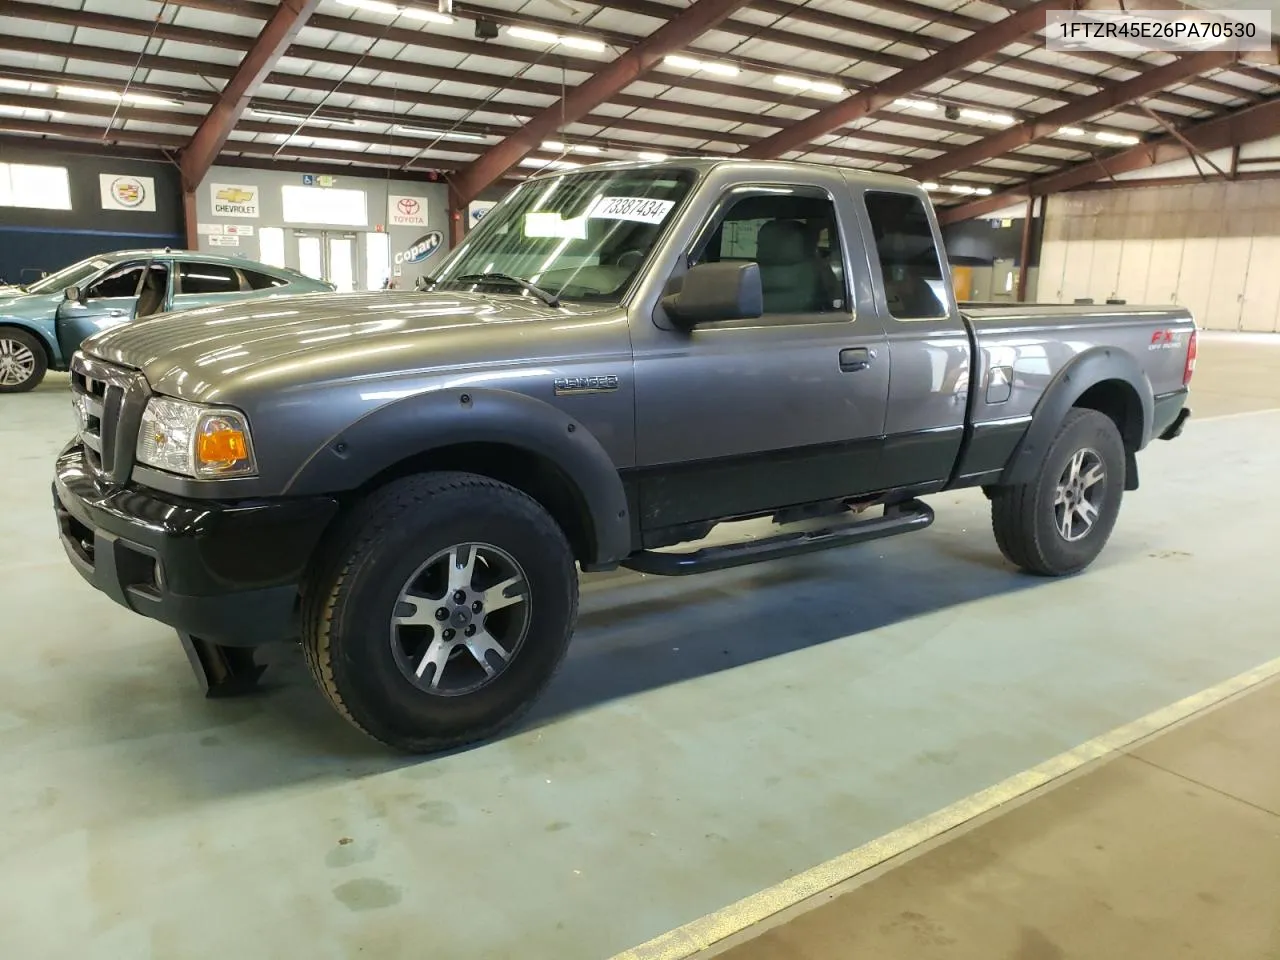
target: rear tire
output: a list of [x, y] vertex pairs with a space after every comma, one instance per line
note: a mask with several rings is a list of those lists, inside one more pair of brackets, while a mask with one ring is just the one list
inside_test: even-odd
[[577, 613], [578, 581], [572, 551], [560, 527], [540, 504], [512, 487], [479, 475], [443, 472], [406, 478], [389, 484], [358, 504], [326, 539], [304, 587], [303, 646], [315, 680], [337, 711], [367, 735], [399, 750], [418, 753], [439, 750], [487, 738], [512, 723], [529, 708], [549, 682], [565, 653]]
[[993, 489], [991, 494], [993, 530], [1000, 550], [1009, 561], [1029, 573], [1044, 576], [1065, 576], [1084, 570], [1100, 553], [1110, 536], [1119, 513], [1125, 485], [1126, 458], [1123, 442], [1115, 423], [1102, 413], [1085, 409], [1071, 409], [1030, 483]]
[[33, 335], [21, 329], [8, 327], [0, 329], [0, 393], [18, 393], [31, 391], [44, 379], [48, 366], [48, 358], [43, 344]]

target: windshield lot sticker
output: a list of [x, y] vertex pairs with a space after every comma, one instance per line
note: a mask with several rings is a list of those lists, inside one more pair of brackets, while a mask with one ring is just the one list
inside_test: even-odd
[[674, 205], [674, 201], [636, 197], [601, 197], [594, 205], [589, 214], [589, 218], [622, 220], [646, 223], [661, 223]]

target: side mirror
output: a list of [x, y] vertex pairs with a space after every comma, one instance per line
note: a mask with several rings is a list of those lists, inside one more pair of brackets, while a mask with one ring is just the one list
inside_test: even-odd
[[79, 286], [72, 285], [66, 288], [64, 292], [65, 299], [69, 302], [79, 303], [83, 302], [83, 292]]
[[759, 267], [755, 262], [698, 263], [686, 272], [679, 292], [663, 297], [662, 305], [669, 316], [681, 326], [692, 327], [702, 323], [727, 320], [758, 318], [763, 312], [763, 293]]

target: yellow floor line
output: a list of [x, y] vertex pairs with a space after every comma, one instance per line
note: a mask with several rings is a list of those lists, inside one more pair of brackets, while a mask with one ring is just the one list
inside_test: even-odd
[[1119, 751], [1156, 732], [1280, 674], [1280, 657], [1263, 665], [1144, 716], [914, 822], [782, 882], [616, 955], [612, 960], [683, 960], [772, 916], [1023, 795], [1090, 762]]

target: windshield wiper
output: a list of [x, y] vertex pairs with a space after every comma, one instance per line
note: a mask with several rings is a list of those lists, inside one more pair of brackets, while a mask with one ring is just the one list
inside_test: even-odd
[[498, 272], [485, 272], [487, 273], [470, 274], [457, 277], [456, 282], [466, 283], [485, 282], [503, 282], [519, 286], [541, 300], [550, 307], [557, 309], [560, 305], [560, 300], [558, 296], [547, 291], [527, 280], [507, 274]]

